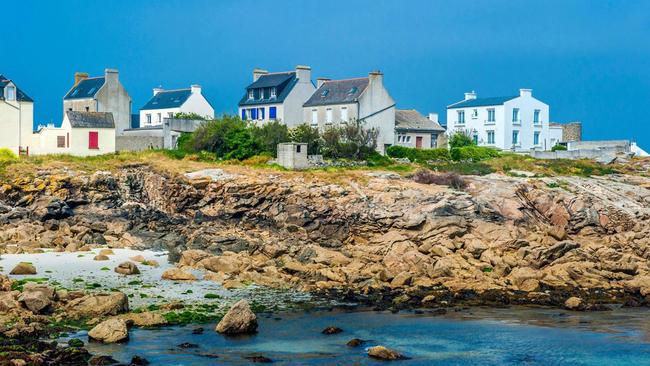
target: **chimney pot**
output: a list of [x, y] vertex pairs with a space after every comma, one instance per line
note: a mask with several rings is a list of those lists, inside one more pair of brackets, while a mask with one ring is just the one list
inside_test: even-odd
[[430, 112], [428, 116], [428, 119], [434, 122], [438, 123], [438, 113], [432, 112]]
[[194, 94], [201, 94], [201, 90], [202, 90], [201, 86], [197, 84], [193, 84], [192, 86], [191, 84], [191, 93]]
[[89, 74], [84, 72], [76, 72], [74, 76], [74, 86], [75, 86], [81, 81], [88, 78], [89, 76]]
[[521, 97], [525, 96], [532, 97], [532, 89], [527, 89], [524, 88], [520, 89], [520, 95]]
[[257, 81], [258, 80], [260, 76], [267, 74], [269, 73], [267, 72], [269, 71], [258, 68], [255, 68], [253, 71], [253, 81]]
[[465, 100], [472, 100], [477, 98], [477, 93], [476, 95], [475, 91], [473, 91], [465, 93]]

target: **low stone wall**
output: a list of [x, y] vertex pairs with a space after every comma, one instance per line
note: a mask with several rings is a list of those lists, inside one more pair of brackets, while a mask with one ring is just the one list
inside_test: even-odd
[[116, 151], [140, 151], [150, 149], [163, 149], [163, 136], [117, 136], [116, 139], [116, 146], [115, 144]]
[[625, 154], [629, 152], [619, 147], [604, 147], [606, 148], [592, 149], [566, 150], [564, 151], [531, 151], [530, 155], [535, 158], [540, 159], [599, 159], [607, 157], [615, 158], [615, 156]]

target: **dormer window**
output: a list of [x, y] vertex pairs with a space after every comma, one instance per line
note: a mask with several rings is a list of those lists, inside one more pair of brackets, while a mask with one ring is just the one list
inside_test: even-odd
[[356, 93], [358, 89], [356, 88], [358, 87], [352, 87], [348, 92], [349, 95], [352, 95]]
[[270, 90], [270, 98], [276, 98], [276, 88], [274, 87], [273, 86]]
[[326, 97], [329, 93], [329, 91], [330, 90], [326, 89], [321, 92], [321, 96], [322, 98]]
[[251, 88], [248, 92], [248, 99], [250, 100], [254, 99], [254, 92]]
[[15, 87], [10, 85], [5, 88], [6, 92], [6, 96], [5, 99], [11, 101], [16, 100], [16, 91]]
[[259, 90], [259, 98], [260, 100], [264, 99], [264, 90], [265, 89], [261, 88]]

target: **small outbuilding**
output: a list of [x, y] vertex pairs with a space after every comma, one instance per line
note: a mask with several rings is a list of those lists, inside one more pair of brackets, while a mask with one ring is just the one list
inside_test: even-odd
[[288, 169], [304, 169], [309, 167], [308, 154], [308, 143], [302, 143], [290, 142], [288, 143], [279, 143], [277, 149], [277, 163], [282, 166]]

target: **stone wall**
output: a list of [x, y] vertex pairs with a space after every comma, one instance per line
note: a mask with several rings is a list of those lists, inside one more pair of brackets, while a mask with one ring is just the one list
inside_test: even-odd
[[564, 142], [575, 141], [582, 141], [582, 122], [570, 122], [562, 125], [563, 129], [563, 138]]
[[116, 151], [140, 151], [150, 149], [163, 149], [163, 140], [162, 136], [116, 136], [116, 142], [115, 147]]

